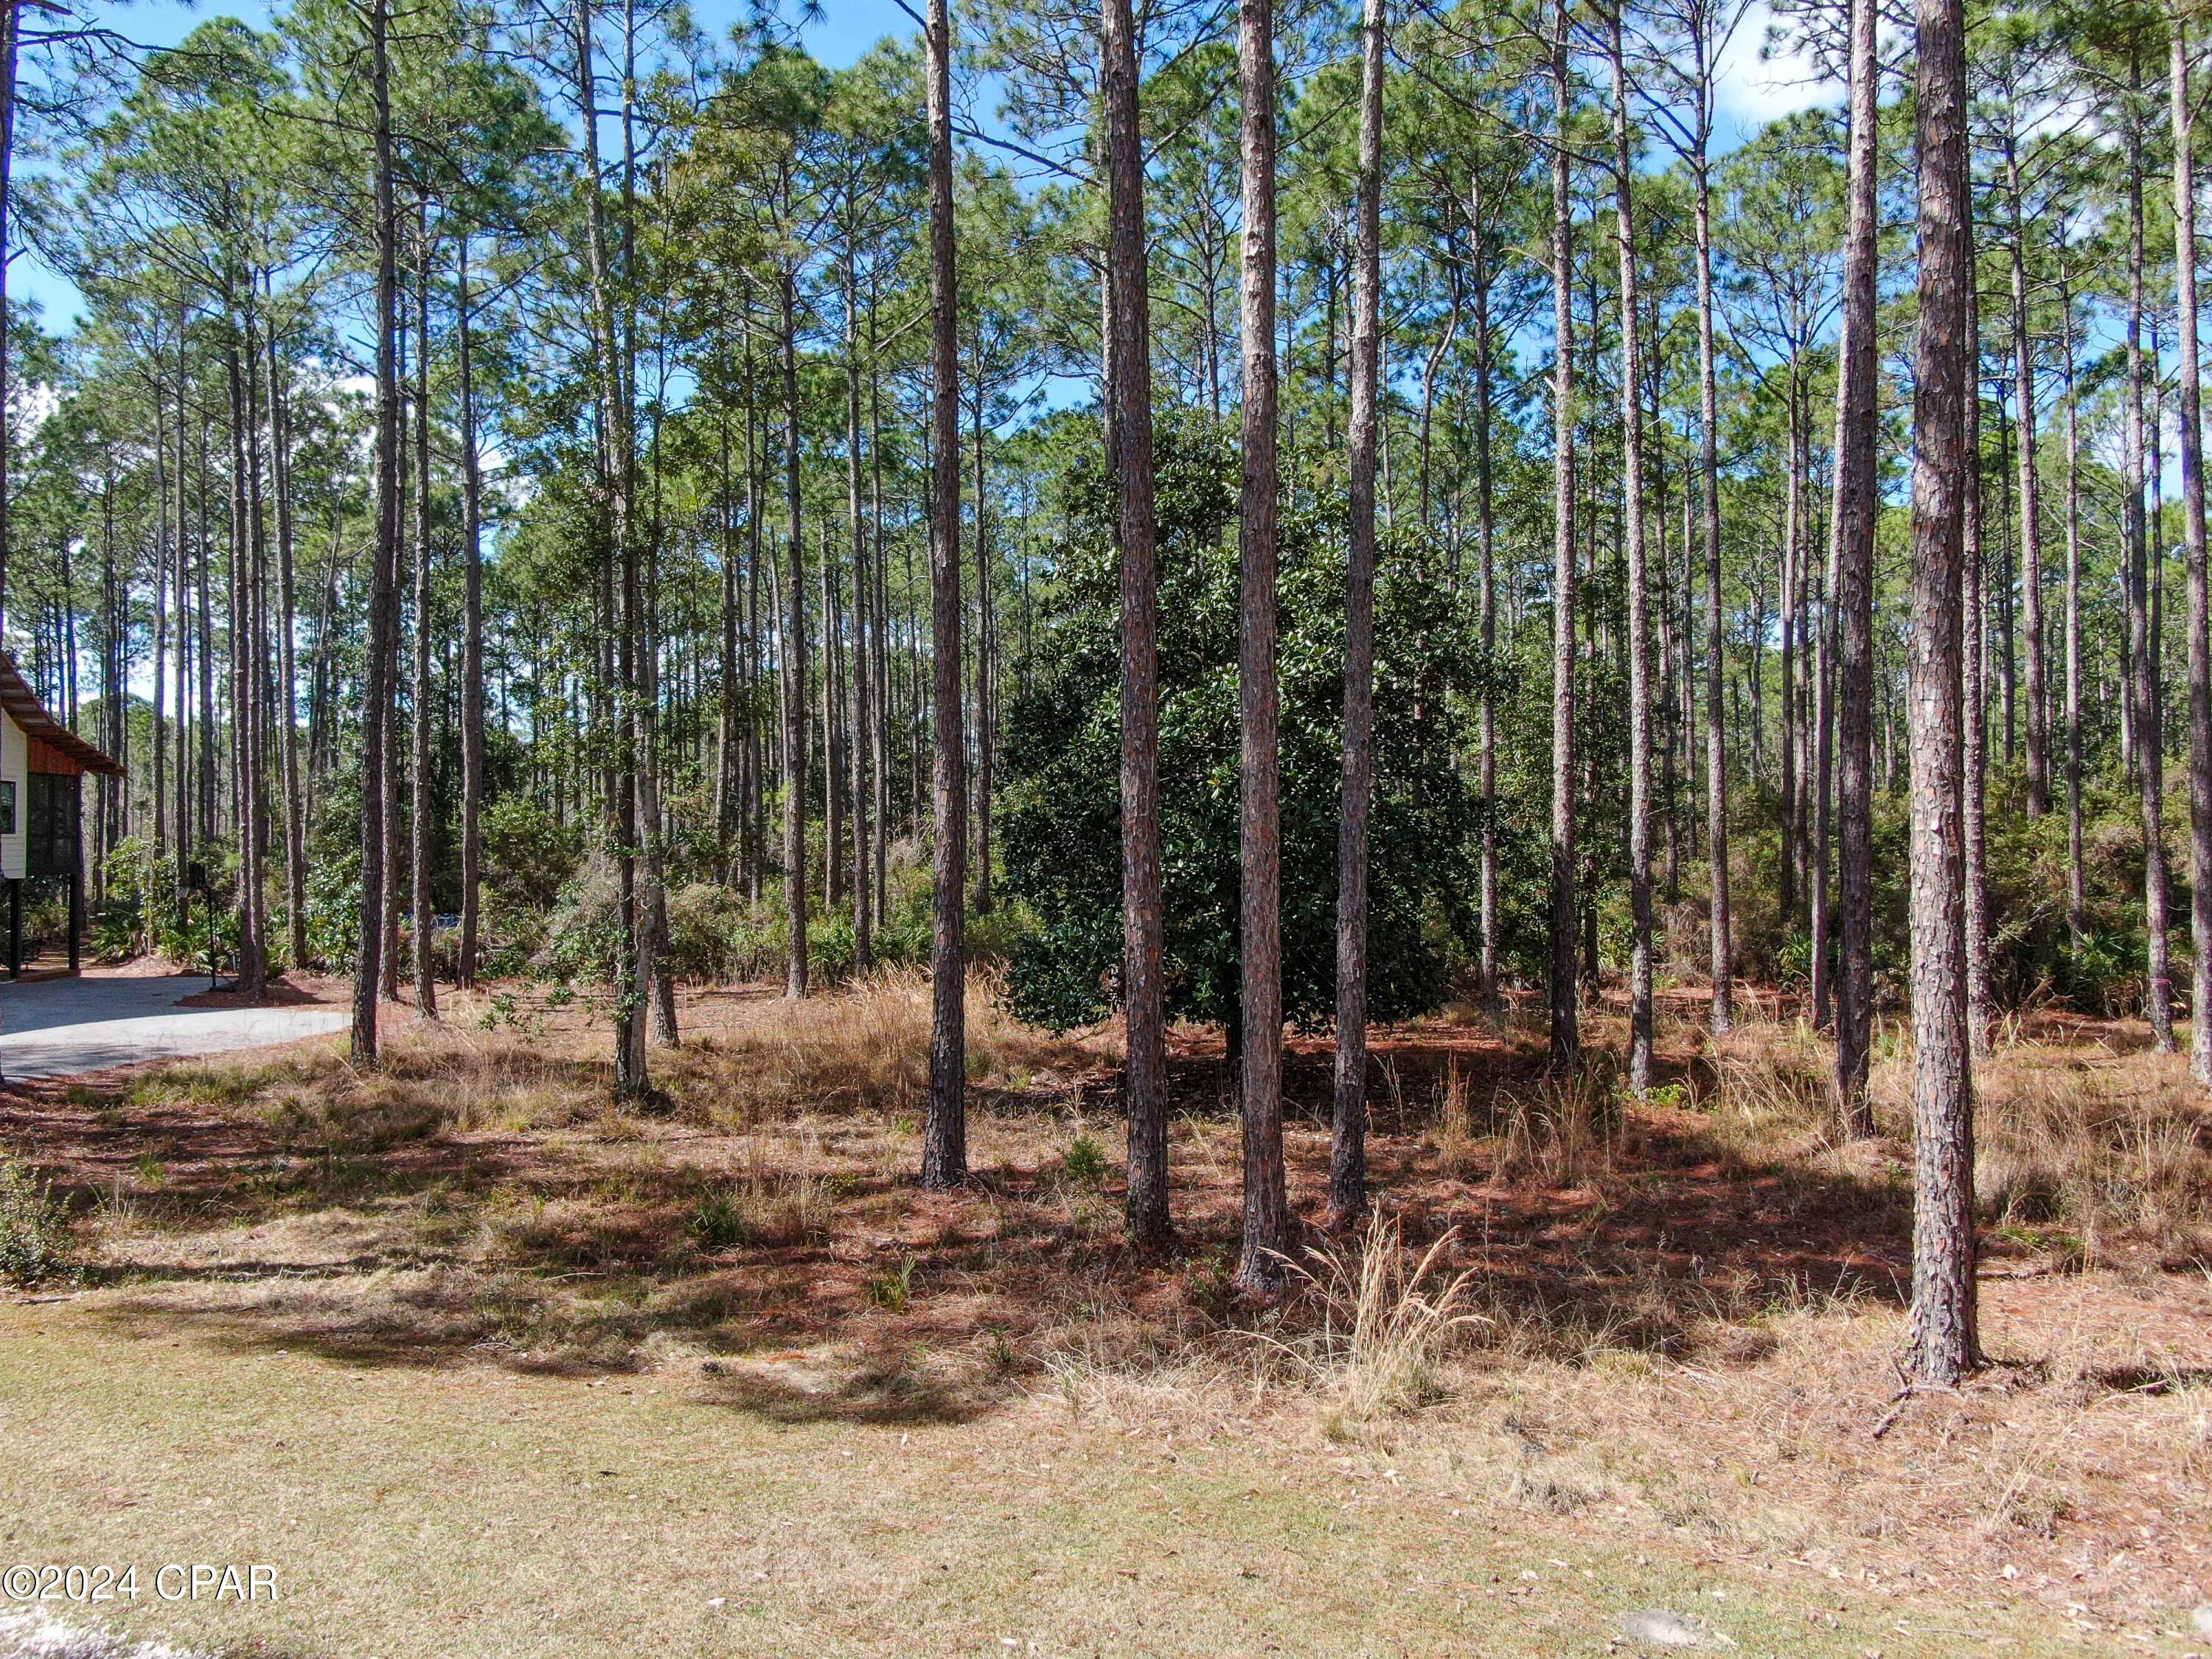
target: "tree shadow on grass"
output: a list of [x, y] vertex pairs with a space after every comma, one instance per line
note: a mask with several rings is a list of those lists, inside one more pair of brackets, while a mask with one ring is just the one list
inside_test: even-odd
[[[250, 1352], [289, 1347], [356, 1366], [493, 1364], [577, 1376], [699, 1365], [704, 1399], [781, 1421], [941, 1422], [992, 1410], [1061, 1342], [1139, 1356], [1206, 1347], [1239, 1322], [1224, 1291], [1241, 1226], [1235, 1122], [1220, 1112], [1216, 1057], [1186, 1047], [1173, 1158], [1177, 1244], [1162, 1258], [1139, 1258], [1121, 1242], [1118, 1187], [1069, 1175], [1063, 1109], [977, 1113], [978, 1175], [958, 1193], [925, 1193], [884, 1161], [881, 1127], [856, 1117], [850, 1134], [629, 1121], [600, 1133], [471, 1130], [433, 1118], [417, 1137], [306, 1158], [288, 1151], [262, 1100], [147, 1105], [144, 1092], [54, 1091], [36, 1127], [87, 1200], [133, 1177], [134, 1146], [162, 1148], [163, 1186], [140, 1199], [161, 1223], [101, 1311], [121, 1333], [192, 1336]], [[1847, 1167], [1801, 1135], [1750, 1144], [1710, 1114], [1679, 1103], [1605, 1110], [1573, 1147], [1543, 1106], [1540, 1048], [1525, 1035], [1435, 1021], [1379, 1033], [1371, 1181], [1416, 1249], [1451, 1232], [1444, 1263], [1470, 1268], [1485, 1311], [1570, 1360], [1620, 1348], [1720, 1364], [1756, 1361], [1763, 1314], [1821, 1301], [1901, 1303], [1909, 1254], [1910, 1198], [1893, 1172]], [[1317, 1110], [1328, 1075], [1326, 1037], [1292, 1042], [1291, 1090], [1291, 1190], [1301, 1216], [1319, 1221], [1329, 1150]], [[1662, 1052], [1659, 1082], [1677, 1103], [1712, 1095], [1711, 1068], [1696, 1052]], [[1459, 1141], [1449, 1146], [1439, 1114], [1455, 1079], [1466, 1101]], [[702, 1222], [718, 1198], [736, 1206], [726, 1233]], [[799, 1370], [760, 1358], [795, 1350], [808, 1357]], [[301, 1248], [323, 1226], [327, 1250]]]

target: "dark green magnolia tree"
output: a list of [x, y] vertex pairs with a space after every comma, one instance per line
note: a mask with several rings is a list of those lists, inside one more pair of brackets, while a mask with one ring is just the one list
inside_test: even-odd
[[[1040, 647], [1030, 690], [1012, 703], [1003, 741], [1009, 781], [1002, 808], [1007, 882], [1038, 922], [1012, 963], [1011, 993], [1023, 1016], [1060, 1028], [1100, 1018], [1116, 1000], [1121, 954], [1118, 595], [1109, 485], [1092, 458], [1066, 475], [1063, 605]], [[1237, 454], [1230, 429], [1190, 416], [1161, 422], [1156, 440], [1160, 541], [1160, 768], [1170, 1016], [1231, 1025], [1238, 1006], [1238, 817]], [[1478, 650], [1470, 621], [1428, 548], [1406, 535], [1383, 540], [1376, 599], [1376, 763], [1370, 887], [1370, 1001], [1376, 1019], [1399, 1018], [1440, 1006], [1463, 943], [1474, 939], [1479, 802], [1460, 757], [1472, 750]], [[1325, 1024], [1334, 1008], [1337, 830], [1340, 781], [1344, 585], [1340, 506], [1286, 505], [1282, 528], [1280, 635], [1284, 1008], [1299, 1025]]]

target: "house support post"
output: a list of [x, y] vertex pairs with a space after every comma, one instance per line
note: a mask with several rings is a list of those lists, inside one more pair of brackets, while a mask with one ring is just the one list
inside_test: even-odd
[[9, 881], [8, 965], [10, 980], [20, 980], [22, 968], [22, 907], [21, 897], [22, 878], [19, 878]]
[[82, 875], [73, 870], [69, 876], [68, 968], [72, 975], [81, 970], [81, 944], [83, 927], [82, 888]]

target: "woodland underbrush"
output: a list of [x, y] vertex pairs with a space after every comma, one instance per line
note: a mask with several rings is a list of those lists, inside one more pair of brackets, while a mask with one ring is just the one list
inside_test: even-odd
[[[384, 1065], [362, 1073], [331, 1044], [22, 1091], [0, 1105], [0, 1143], [41, 1149], [10, 1192], [40, 1195], [47, 1240], [130, 1322], [350, 1358], [690, 1380], [718, 1399], [778, 1416], [951, 1419], [1053, 1401], [1084, 1415], [1242, 1433], [1261, 1417], [1354, 1457], [1418, 1461], [1465, 1492], [1558, 1516], [1626, 1517], [1735, 1548], [1896, 1552], [1899, 1506], [1924, 1505], [1948, 1561], [2023, 1552], [2044, 1571], [2137, 1512], [2147, 1480], [2203, 1483], [2212, 1439], [2207, 1121], [2180, 1056], [2151, 1054], [2126, 1024], [2032, 1022], [1979, 1068], [1986, 1344], [1994, 1365], [1954, 1399], [1913, 1401], [1882, 1433], [1910, 1259], [1909, 1057], [1894, 1027], [1876, 1045], [1877, 1139], [1847, 1144], [1835, 1132], [1825, 1039], [1797, 1023], [1748, 1018], [1720, 1040], [1676, 1011], [1662, 1018], [1653, 1091], [1634, 1101], [1610, 1060], [1547, 1077], [1540, 1030], [1527, 1018], [1449, 1018], [1377, 1032], [1370, 1219], [1346, 1234], [1320, 1228], [1329, 1137], [1317, 1109], [1294, 1110], [1287, 1139], [1293, 1205], [1305, 1218], [1280, 1306], [1249, 1310], [1235, 1295], [1241, 1158], [1208, 1035], [1179, 1028], [1173, 1041], [1175, 1247], [1147, 1256], [1125, 1245], [1111, 1043], [1022, 1026], [979, 981], [969, 1000], [970, 1182], [949, 1194], [915, 1184], [929, 1031], [927, 982], [896, 970], [794, 1006], [767, 990], [688, 994], [684, 1047], [654, 1053], [661, 1097], [619, 1109], [610, 1100], [603, 1014], [539, 993], [493, 989], [387, 1034]], [[1326, 1075], [1326, 1036], [1294, 1038], [1291, 1074]], [[1620, 1048], [1619, 1012], [1601, 1006], [1587, 1021], [1594, 1054]], [[2180, 1570], [2154, 1548], [2145, 1573]]]

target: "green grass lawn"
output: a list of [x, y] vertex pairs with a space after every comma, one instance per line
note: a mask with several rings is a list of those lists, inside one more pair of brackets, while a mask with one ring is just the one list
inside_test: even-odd
[[1602, 1516], [1560, 1520], [1503, 1501], [1431, 1458], [1400, 1471], [1382, 1445], [1343, 1447], [1280, 1413], [1250, 1425], [1128, 1419], [1042, 1391], [957, 1420], [918, 1404], [914, 1419], [732, 1403], [719, 1378], [672, 1370], [598, 1379], [517, 1373], [489, 1364], [363, 1364], [129, 1312], [104, 1293], [0, 1307], [0, 1503], [7, 1561], [138, 1564], [142, 1585], [163, 1562], [271, 1565], [278, 1578], [274, 1604], [164, 1605], [148, 1596], [105, 1622], [216, 1650], [253, 1654], [549, 1659], [565, 1655], [1111, 1654], [1546, 1655], [1607, 1652], [1621, 1612], [1650, 1605], [1696, 1613], [1750, 1655], [2022, 1655], [2099, 1652], [2024, 1607], [1944, 1610], [1797, 1568], [1718, 1564], [1649, 1534], [1610, 1538]]

